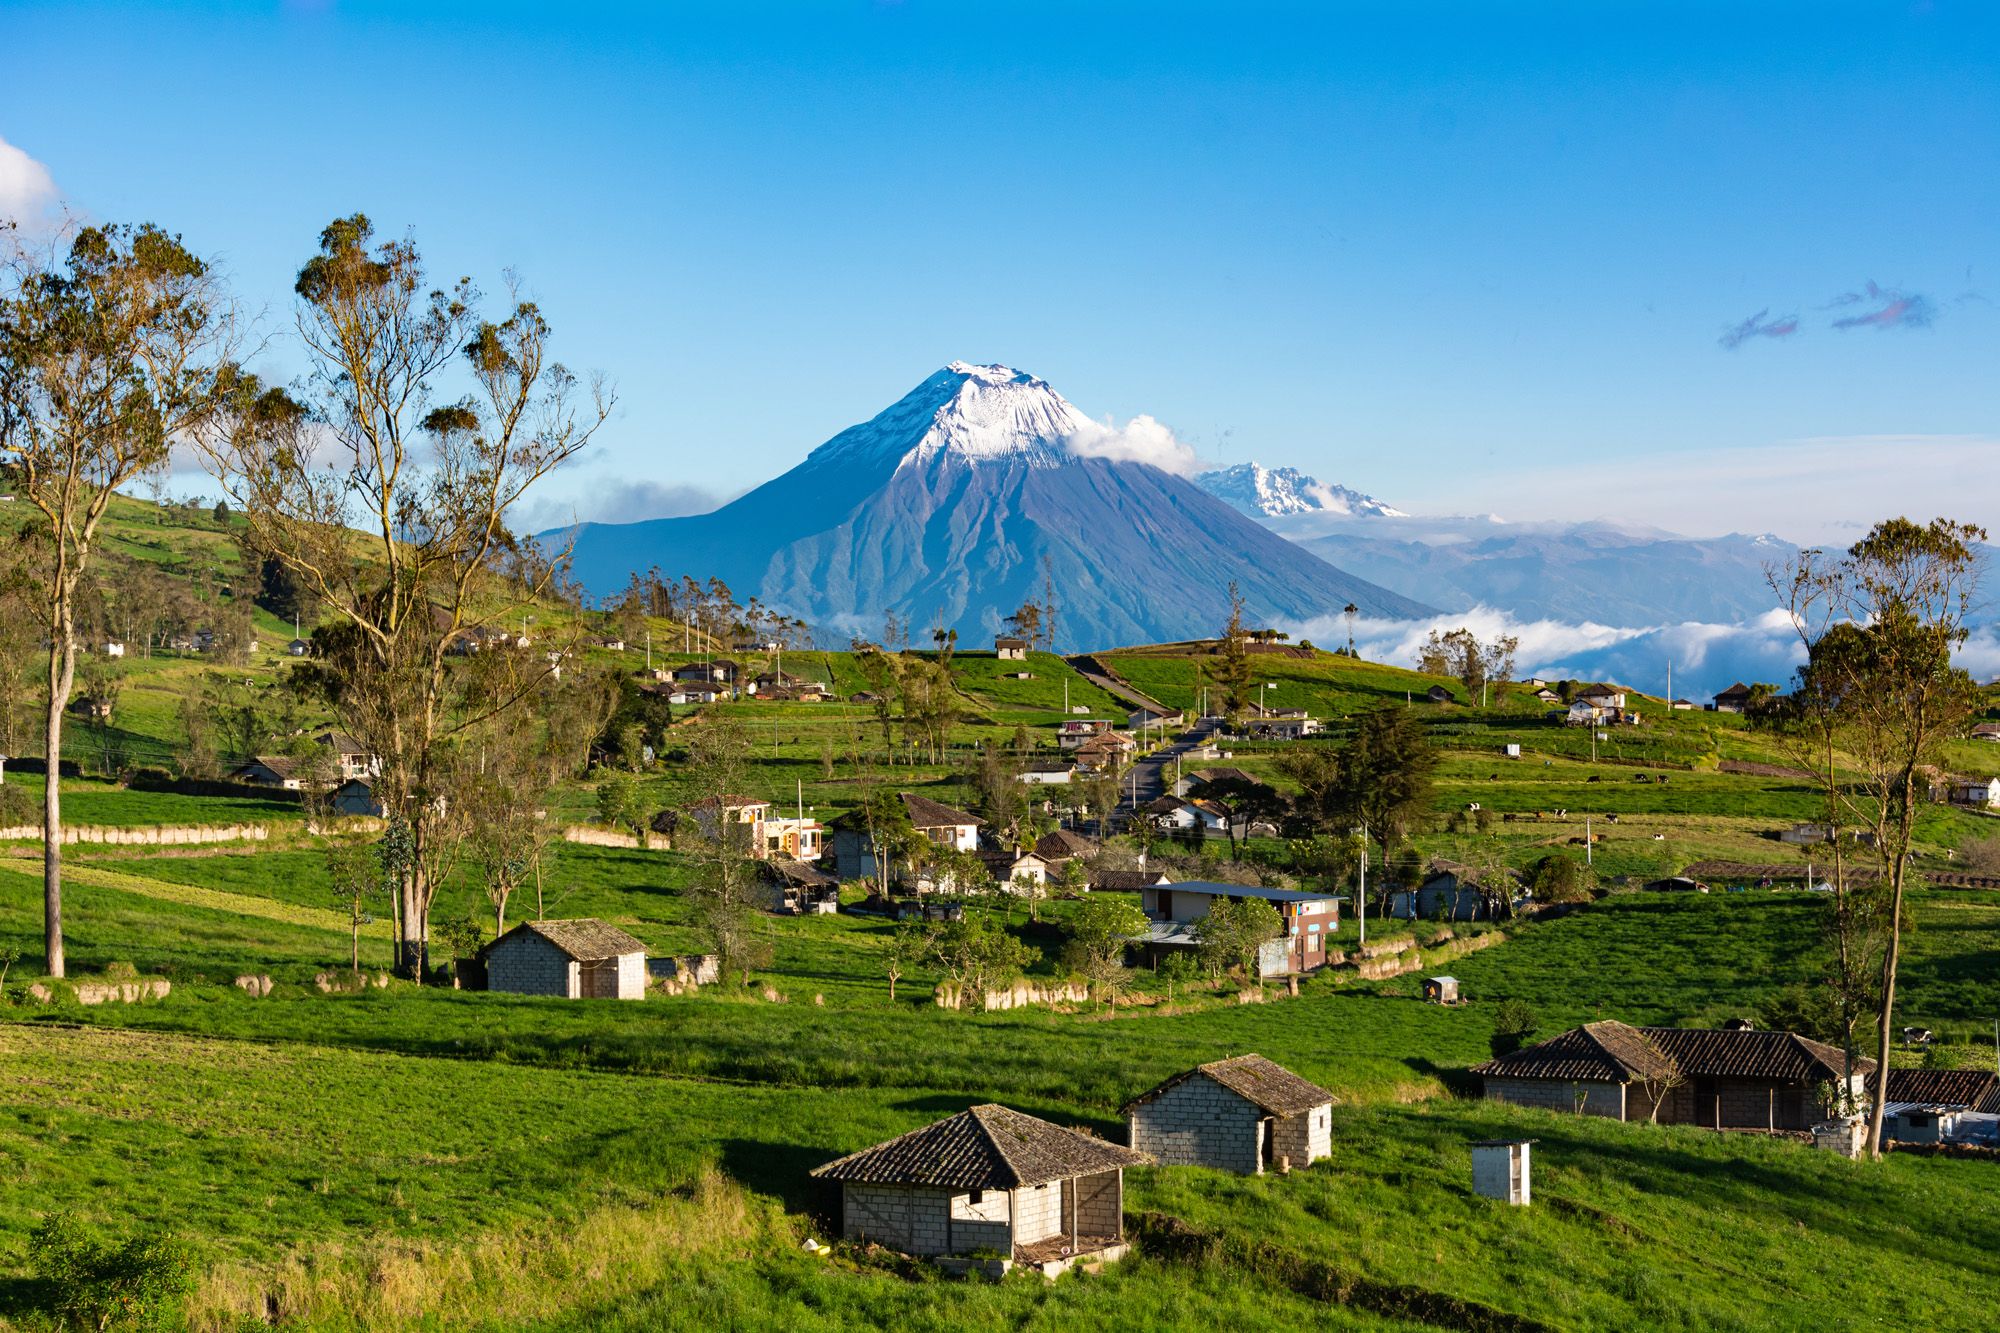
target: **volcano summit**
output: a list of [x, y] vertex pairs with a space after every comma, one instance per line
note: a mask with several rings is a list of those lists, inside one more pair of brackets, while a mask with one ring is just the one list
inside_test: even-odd
[[1086, 416], [1039, 378], [1002, 366], [953, 362], [875, 417], [833, 436], [793, 469], [710, 513], [624, 524], [586, 524], [544, 535], [555, 542], [574, 535], [574, 574], [593, 594], [615, 593], [633, 574], [655, 566], [666, 576], [720, 577], [736, 592], [838, 633], [874, 633], [888, 611], [917, 625], [943, 624], [969, 636], [993, 633], [1004, 616], [1041, 593], [1045, 560], [1056, 587], [1064, 648], [1214, 634], [1229, 615], [1228, 584], [1237, 583], [1253, 623], [1308, 619], [1354, 603], [1369, 615], [1401, 618], [1427, 614], [1427, 607], [1346, 573], [1277, 535], [1177, 475], [1143, 460], [1159, 427], [1144, 417], [1122, 432]]

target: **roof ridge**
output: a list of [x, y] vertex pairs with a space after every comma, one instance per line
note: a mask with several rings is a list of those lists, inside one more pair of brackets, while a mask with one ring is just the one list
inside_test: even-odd
[[1010, 1188], [1019, 1186], [1025, 1177], [997, 1133], [994, 1125], [989, 1122], [985, 1113], [994, 1111], [1011, 1113], [1009, 1109], [997, 1103], [985, 1103], [968, 1108], [963, 1114], [970, 1115], [1012, 1177]]

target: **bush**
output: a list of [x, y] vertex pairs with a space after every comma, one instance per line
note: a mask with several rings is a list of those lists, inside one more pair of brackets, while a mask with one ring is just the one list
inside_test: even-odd
[[193, 1252], [171, 1235], [138, 1236], [119, 1245], [99, 1241], [66, 1214], [49, 1214], [30, 1236], [29, 1263], [46, 1289], [47, 1306], [64, 1328], [160, 1330], [177, 1325], [182, 1300], [195, 1284]]
[[1496, 1012], [1490, 1046], [1492, 1055], [1496, 1058], [1509, 1054], [1529, 1044], [1536, 1028], [1537, 1020], [1530, 1006], [1520, 999], [1509, 999], [1501, 1003]]

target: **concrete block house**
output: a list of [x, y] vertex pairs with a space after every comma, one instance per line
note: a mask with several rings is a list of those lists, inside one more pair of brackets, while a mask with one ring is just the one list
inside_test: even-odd
[[1030, 1264], [1052, 1273], [1080, 1259], [1114, 1259], [1124, 1254], [1122, 1169], [1147, 1161], [1142, 1154], [998, 1105], [984, 1104], [813, 1169], [811, 1176], [840, 1184], [843, 1235], [921, 1257], [998, 1256], [999, 1265]]
[[587, 919], [530, 921], [518, 925], [481, 949], [489, 991], [577, 999], [644, 999], [647, 971], [645, 945], [635, 937], [601, 920]]
[[1696, 1125], [1722, 1130], [1807, 1131], [1822, 1120], [1843, 1089], [1859, 1100], [1876, 1062], [1861, 1058], [1851, 1068], [1841, 1050], [1796, 1034], [1744, 1026], [1722, 1029], [1639, 1027], [1604, 1019], [1474, 1067], [1490, 1100], [1624, 1120]]
[[1331, 1155], [1330, 1124], [1331, 1093], [1261, 1056], [1252, 1054], [1202, 1064], [1161, 1084], [1126, 1106], [1129, 1145], [1161, 1165], [1209, 1167], [1254, 1175], [1282, 1162], [1297, 1168]]

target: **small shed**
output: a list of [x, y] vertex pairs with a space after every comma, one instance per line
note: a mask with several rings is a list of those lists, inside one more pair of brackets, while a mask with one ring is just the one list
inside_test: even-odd
[[1527, 1206], [1531, 1203], [1530, 1156], [1531, 1140], [1488, 1140], [1475, 1142], [1472, 1147], [1473, 1190], [1479, 1196], [1501, 1200], [1513, 1205]]
[[522, 922], [481, 949], [491, 991], [566, 998], [644, 999], [647, 972], [645, 944], [626, 932], [595, 918]]
[[1259, 1175], [1269, 1166], [1304, 1166], [1331, 1155], [1330, 1128], [1331, 1093], [1259, 1055], [1251, 1054], [1207, 1063], [1173, 1077], [1126, 1106], [1129, 1145], [1162, 1165], [1203, 1166]]
[[1427, 978], [1424, 982], [1422, 988], [1423, 999], [1428, 1002], [1446, 1005], [1455, 1005], [1460, 1002], [1459, 981], [1455, 977], [1445, 975]]
[[1003, 1264], [1030, 1263], [1054, 1272], [1080, 1258], [1114, 1259], [1124, 1254], [1122, 1171], [1148, 1161], [1142, 1154], [999, 1105], [985, 1104], [820, 1166], [811, 1176], [840, 1183], [843, 1233], [850, 1240], [869, 1240], [921, 1258], [1001, 1254]]
[[1027, 658], [1030, 646], [1027, 640], [1017, 637], [1002, 636], [995, 639], [996, 656], [1001, 660], [1023, 661]]

